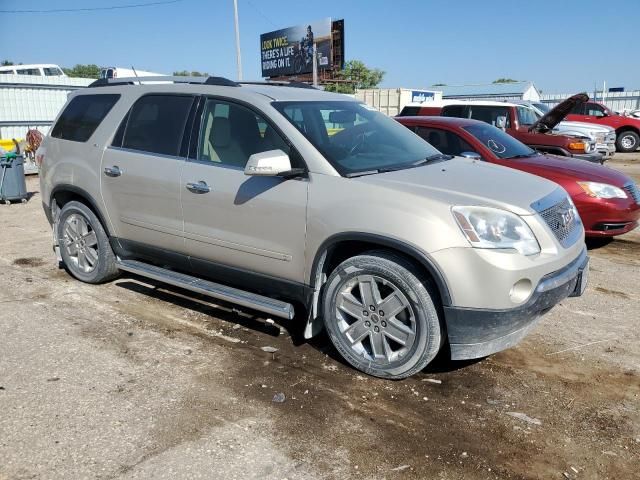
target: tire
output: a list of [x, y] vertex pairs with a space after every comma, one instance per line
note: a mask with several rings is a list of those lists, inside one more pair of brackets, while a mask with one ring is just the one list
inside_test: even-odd
[[408, 377], [423, 369], [437, 354], [441, 346], [442, 330], [434, 302], [433, 285], [414, 265], [402, 256], [383, 251], [372, 251], [345, 260], [331, 273], [324, 287], [322, 306], [325, 326], [332, 343], [347, 362], [357, 369], [372, 376], [389, 379], [399, 379]]
[[68, 272], [77, 279], [84, 282], [94, 284], [102, 283], [111, 280], [117, 276], [119, 272], [116, 265], [116, 258], [109, 243], [108, 237], [101, 223], [93, 211], [84, 204], [77, 201], [70, 201], [62, 208], [56, 224], [57, 232], [56, 232], [64, 265]]
[[628, 130], [620, 132], [617, 136], [616, 141], [616, 151], [625, 153], [632, 152], [636, 151], [640, 145], [640, 135], [634, 131]]

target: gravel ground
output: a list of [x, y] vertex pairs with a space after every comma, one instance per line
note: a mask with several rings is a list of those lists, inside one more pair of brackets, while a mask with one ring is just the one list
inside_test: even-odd
[[[129, 275], [107, 285], [91, 286], [75, 281], [56, 266], [50, 247], [50, 229], [41, 210], [37, 178], [28, 179], [33, 196], [27, 205], [0, 206], [0, 333], [0, 479], [43, 478], [83, 478], [432, 479], [634, 479], [640, 470], [640, 232], [635, 231], [606, 244], [591, 245], [592, 275], [585, 297], [567, 300], [552, 310], [519, 346], [478, 362], [452, 362], [440, 359], [419, 375], [401, 382], [382, 381], [361, 375], [341, 362], [325, 339], [302, 342], [299, 323], [272, 323], [255, 312], [242, 311]], [[618, 155], [610, 165], [631, 174], [640, 183], [640, 154]], [[271, 354], [260, 349], [266, 345], [279, 349]], [[281, 392], [285, 402], [272, 401]]]

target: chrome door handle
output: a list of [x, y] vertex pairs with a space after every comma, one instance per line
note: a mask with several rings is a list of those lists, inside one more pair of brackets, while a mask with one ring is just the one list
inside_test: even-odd
[[188, 183], [186, 184], [186, 188], [193, 193], [201, 194], [206, 193], [210, 193], [211, 189], [204, 181], [200, 181], [196, 183]]
[[118, 177], [122, 175], [122, 171], [118, 166], [115, 166], [111, 167], [105, 167], [104, 170], [105, 175], [109, 176], [110, 177]]

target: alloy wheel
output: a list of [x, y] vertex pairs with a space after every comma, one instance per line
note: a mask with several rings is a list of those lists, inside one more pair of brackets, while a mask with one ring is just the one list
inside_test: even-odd
[[336, 300], [336, 313], [339, 330], [355, 353], [374, 363], [383, 365], [392, 363], [407, 355], [416, 341], [416, 320], [411, 304], [399, 288], [391, 282], [381, 277], [373, 275], [360, 275], [347, 280], [338, 292]]
[[85, 273], [90, 273], [98, 266], [98, 243], [96, 234], [87, 220], [81, 215], [74, 213], [65, 219], [63, 229], [63, 246], [74, 267], [79, 271]]

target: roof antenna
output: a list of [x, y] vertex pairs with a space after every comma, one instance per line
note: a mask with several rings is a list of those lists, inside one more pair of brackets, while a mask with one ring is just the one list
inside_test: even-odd
[[[139, 77], [136, 71], [134, 66], [132, 65], [131, 67], [133, 71], [136, 78], [140, 78]], [[141, 84], [141, 82], [138, 83]]]

